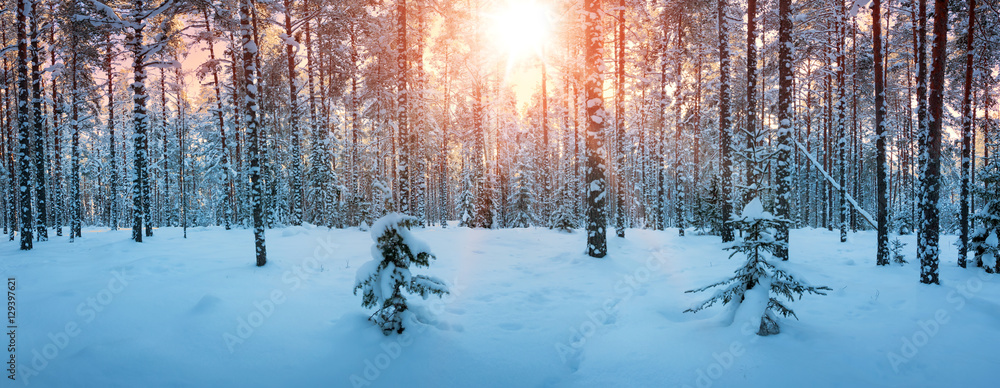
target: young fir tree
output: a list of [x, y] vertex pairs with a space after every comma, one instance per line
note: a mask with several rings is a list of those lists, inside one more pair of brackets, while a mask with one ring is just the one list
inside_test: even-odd
[[972, 224], [976, 226], [970, 237], [969, 249], [974, 252], [974, 262], [985, 267], [986, 271], [992, 273], [1000, 273], [1000, 250], [998, 242], [1000, 235], [1000, 189], [1000, 166], [994, 161], [988, 161], [986, 167], [976, 176], [984, 184], [976, 188], [973, 193], [982, 201], [981, 209], [972, 217]]
[[700, 292], [719, 286], [727, 286], [712, 297], [697, 306], [684, 311], [695, 313], [713, 305], [720, 300], [724, 305], [734, 301], [743, 307], [743, 303], [748, 302], [746, 308], [755, 309], [748, 312], [756, 315], [760, 309], [760, 324], [757, 334], [763, 336], [780, 333], [776, 314], [796, 317], [793, 311], [783, 304], [776, 296], [780, 296], [789, 301], [793, 301], [800, 298], [806, 293], [824, 295], [828, 287], [814, 287], [795, 277], [780, 266], [781, 262], [774, 255], [778, 249], [787, 248], [786, 242], [775, 239], [775, 233], [781, 225], [791, 223], [786, 219], [778, 218], [765, 211], [758, 198], [754, 198], [745, 207], [740, 217], [732, 221], [733, 226], [744, 232], [744, 239], [727, 248], [733, 251], [730, 258], [740, 253], [746, 257], [746, 263], [736, 270], [734, 277], [697, 289], [686, 291], [688, 293]]
[[409, 266], [428, 267], [429, 261], [435, 259], [424, 242], [414, 237], [410, 231], [411, 226], [420, 226], [419, 220], [415, 217], [392, 212], [372, 224], [371, 235], [375, 243], [372, 248], [373, 259], [360, 267], [357, 271], [354, 294], [361, 290], [363, 298], [362, 306], [368, 308], [374, 307], [378, 310], [369, 318], [379, 326], [385, 335], [395, 332], [400, 335], [404, 330], [403, 321], [408, 308], [403, 291], [419, 295], [425, 299], [431, 294], [441, 296], [449, 292], [444, 282], [436, 278], [423, 275], [411, 275]]

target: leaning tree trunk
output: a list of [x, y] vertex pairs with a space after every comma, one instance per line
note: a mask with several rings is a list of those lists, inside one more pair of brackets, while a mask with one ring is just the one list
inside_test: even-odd
[[604, 126], [608, 115], [603, 108], [603, 82], [601, 72], [603, 66], [602, 49], [601, 5], [599, 0], [585, 0], [584, 7], [585, 29], [584, 34], [587, 40], [585, 55], [585, 76], [587, 125], [586, 142], [586, 158], [587, 226], [587, 253], [592, 257], [601, 258], [607, 254], [606, 230], [606, 194], [605, 161], [601, 153], [604, 141]]

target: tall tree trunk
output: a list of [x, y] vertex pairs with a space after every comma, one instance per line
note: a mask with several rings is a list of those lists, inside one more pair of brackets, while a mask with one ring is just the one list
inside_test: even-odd
[[[52, 180], [53, 186], [52, 191], [52, 208], [54, 225], [56, 236], [62, 236], [62, 222], [64, 217], [63, 210], [64, 197], [62, 180], [63, 176], [62, 165], [62, 152], [61, 148], [62, 128], [61, 124], [62, 108], [60, 97], [55, 79], [55, 74], [52, 77], [51, 94], [53, 115], [53, 175]], [[56, 64], [56, 50], [54, 44], [50, 46], [50, 63], [53, 68]], [[55, 23], [50, 23], [50, 41], [55, 43]], [[50, 3], [50, 11], [54, 12], [55, 3]]]
[[[790, 220], [790, 212], [792, 185], [792, 153], [794, 149], [793, 138], [793, 126], [794, 114], [792, 104], [792, 92], [793, 82], [791, 38], [792, 25], [790, 7], [791, 0], [778, 0], [779, 32], [778, 38], [779, 54], [778, 68], [779, 66], [778, 115], [779, 127], [777, 137], [777, 156], [775, 178], [777, 182], [775, 213], [777, 217]], [[784, 260], [788, 260], [788, 246], [789, 238], [788, 223], [779, 223], [775, 236], [778, 246], [775, 252], [775, 257]]]
[[965, 268], [969, 240], [970, 186], [971, 160], [972, 136], [972, 115], [971, 102], [972, 80], [974, 73], [974, 52], [973, 40], [974, 36], [976, 0], [968, 0], [968, 20], [966, 36], [966, 63], [962, 110], [962, 151], [961, 192], [961, 234], [957, 261], [960, 267]]
[[260, 174], [261, 164], [260, 149], [261, 135], [258, 127], [257, 114], [258, 107], [257, 102], [258, 93], [256, 76], [258, 47], [253, 38], [250, 23], [250, 8], [252, 0], [240, 0], [240, 39], [242, 50], [242, 58], [244, 81], [243, 87], [245, 106], [244, 111], [248, 138], [250, 142], [249, 150], [250, 164], [251, 204], [255, 242], [256, 262], [257, 267], [266, 265], [266, 250], [263, 211], [263, 184]]
[[[917, 28], [915, 33], [917, 42], [916, 46], [917, 80], [917, 117], [918, 125], [917, 129], [918, 165], [918, 174], [923, 174], [925, 170], [927, 161], [927, 155], [925, 147], [928, 123], [927, 114], [927, 99], [928, 77], [926, 53], [927, 17], [926, 11], [927, 7], [926, 0], [917, 0]], [[918, 209], [925, 199], [925, 192], [917, 190], [917, 205], [913, 208]], [[922, 243], [923, 234], [917, 232], [917, 238], [918, 248]], [[923, 180], [922, 175], [920, 175], [918, 184], [922, 184]]]
[[922, 171], [921, 191], [923, 196], [921, 203], [921, 214], [920, 239], [917, 249], [917, 256], [921, 263], [921, 283], [930, 284], [939, 284], [938, 274], [939, 254], [938, 244], [940, 235], [938, 207], [937, 207], [940, 194], [940, 166], [943, 116], [943, 99], [944, 77], [947, 43], [947, 0], [935, 0], [934, 13], [934, 38], [932, 46], [932, 62], [930, 74], [930, 87], [928, 100], [929, 118], [922, 154], [927, 154], [927, 160]]
[[299, 123], [297, 79], [296, 67], [297, 63], [294, 47], [292, 43], [293, 35], [291, 18], [292, 6], [292, 0], [284, 0], [284, 25], [286, 38], [285, 51], [287, 62], [289, 97], [289, 123], [291, 127], [291, 143], [290, 147], [291, 169], [289, 176], [291, 180], [291, 225], [301, 225], [303, 217], [302, 160], [301, 140], [302, 136], [302, 128]]
[[684, 33], [682, 23], [683, 12], [678, 12], [676, 26], [675, 62], [674, 77], [674, 115], [675, 119], [674, 146], [674, 168], [676, 176], [675, 181], [675, 220], [679, 236], [684, 236], [684, 231], [686, 227], [685, 211], [686, 203], [686, 172], [684, 168], [684, 149], [687, 145], [682, 144], [684, 123], [682, 115], [683, 97], [682, 91], [683, 81], [682, 73], [684, 53], [682, 42]]
[[730, 55], [728, 47], [728, 27], [726, 19], [727, 0], [718, 0], [717, 14], [718, 18], [718, 37], [720, 69], [719, 86], [719, 129], [720, 137], [719, 146], [720, 168], [720, 213], [719, 213], [722, 238], [723, 243], [735, 240], [732, 225], [728, 223], [732, 212], [732, 177], [730, 153], [731, 129], [729, 83], [729, 75]]
[[215, 39], [211, 27], [208, 10], [204, 9], [204, 18], [208, 40], [208, 45], [209, 57], [212, 64], [213, 87], [216, 101], [215, 112], [215, 117], [218, 130], [220, 134], [220, 166], [223, 170], [224, 174], [224, 189], [226, 193], [225, 199], [223, 203], [224, 223], [225, 230], [230, 230], [233, 215], [234, 189], [232, 181], [233, 180], [230, 166], [225, 127], [222, 95], [217, 63], [214, 48]]
[[757, 13], [756, 0], [747, 0], [746, 70], [746, 80], [747, 84], [746, 93], [746, 151], [746, 172], [746, 188], [743, 194], [742, 203], [746, 204], [759, 195], [760, 187], [760, 177], [758, 171], [760, 167], [757, 152], [759, 138], [756, 127], [757, 117], [756, 109], [757, 101], [756, 91], [757, 77], [756, 18]]
[[[110, 191], [109, 212], [109, 225], [112, 230], [117, 230], [118, 226], [118, 166], [116, 148], [115, 126], [114, 111], [115, 111], [113, 65], [113, 54], [114, 46], [110, 43], [106, 45], [105, 61], [104, 66], [107, 74], [108, 100], [108, 120], [107, 124], [109, 132], [109, 158], [110, 178], [109, 187]], [[110, 36], [106, 39], [110, 40]]]
[[603, 66], [602, 45], [601, 4], [600, 0], [584, 0], [584, 34], [587, 43], [585, 49], [585, 75], [587, 131], [586, 136], [586, 158], [587, 226], [587, 252], [591, 257], [602, 258], [607, 254], [606, 229], [606, 194], [605, 161], [601, 153], [604, 141], [604, 126], [607, 120], [607, 115], [603, 107], [603, 83], [601, 71]]
[[[79, 72], [78, 54], [79, 50], [72, 50], [70, 71], [71, 81], [72, 148], [71, 177], [71, 191], [70, 195], [71, 205], [71, 221], [70, 238], [72, 242], [75, 237], [82, 237], [81, 231], [82, 215], [82, 203], [80, 183], [80, 133], [79, 116], [80, 92], [78, 84], [78, 70]], [[78, 43], [74, 35], [72, 47], [77, 47]]]
[[876, 161], [877, 231], [877, 265], [889, 265], [888, 229], [887, 166], [886, 148], [885, 107], [885, 86], [882, 53], [881, 8], [881, 0], [874, 0], [872, 11], [872, 26], [874, 59], [875, 99]]
[[405, 214], [411, 213], [410, 202], [410, 167], [408, 162], [410, 157], [410, 138], [408, 124], [408, 97], [407, 92], [408, 73], [407, 52], [408, 48], [407, 41], [406, 0], [398, 0], [397, 5], [398, 28], [397, 43], [397, 117], [399, 149], [398, 157], [399, 185], [399, 190], [400, 211]]
[[[615, 147], [616, 191], [615, 218], [616, 236], [625, 237], [626, 222], [625, 217], [625, 187], [628, 181], [624, 176], [625, 172], [625, 112], [624, 108], [625, 76], [624, 68], [625, 64], [625, 0], [619, 0], [618, 8], [619, 8], [617, 24], [616, 52], [617, 62], [616, 69], [617, 73], [615, 111], [616, 120], [615, 125]], [[545, 132], [545, 145], [547, 151], [547, 128]]]
[[[148, 217], [143, 207], [144, 199], [148, 192], [144, 187], [146, 182], [146, 166], [147, 148], [146, 135], [148, 124], [146, 105], [147, 98], [145, 84], [145, 52], [143, 42], [143, 19], [136, 17], [136, 27], [133, 33], [131, 45], [133, 53], [133, 68], [134, 80], [132, 84], [133, 98], [134, 156], [133, 189], [133, 210], [132, 239], [137, 242], [142, 242], [143, 234], [143, 224], [144, 216]], [[134, 11], [137, 15], [144, 10], [144, 0], [134, 0]]]
[[33, 221], [32, 202], [29, 184], [34, 167], [30, 153], [30, 148], [32, 124], [31, 119], [28, 73], [28, 45], [26, 17], [30, 11], [28, 3], [34, 0], [18, 0], [17, 19], [18, 61], [17, 59], [18, 93], [17, 101], [18, 109], [18, 142], [19, 174], [20, 230], [20, 250], [30, 250], [33, 246]]
[[47, 184], [46, 175], [46, 164], [47, 156], [45, 152], [46, 137], [44, 117], [42, 106], [42, 92], [41, 84], [42, 80], [40, 50], [39, 46], [40, 40], [38, 29], [38, 20], [40, 16], [37, 9], [38, 0], [31, 1], [30, 41], [32, 92], [32, 109], [34, 132], [35, 192], [37, 210], [36, 225], [37, 241], [47, 241], [48, 237], [47, 224], [48, 220], [47, 215], [46, 188]]
[[838, 0], [836, 7], [837, 11], [836, 24], [836, 34], [838, 56], [837, 57], [837, 121], [838, 141], [837, 145], [838, 159], [838, 174], [839, 178], [838, 203], [840, 242], [846, 242], [849, 217], [849, 210], [846, 198], [847, 194], [847, 159], [846, 99], [845, 74], [845, 47], [846, 23], [843, 16], [846, 12], [843, 0]]

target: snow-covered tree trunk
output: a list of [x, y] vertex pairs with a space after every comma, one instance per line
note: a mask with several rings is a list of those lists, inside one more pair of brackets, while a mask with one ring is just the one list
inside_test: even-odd
[[46, 194], [47, 181], [46, 176], [46, 163], [47, 157], [45, 150], [47, 139], [45, 128], [45, 117], [42, 107], [42, 90], [41, 83], [42, 79], [40, 51], [39, 45], [40, 41], [38, 26], [40, 16], [37, 9], [38, 0], [32, 0], [31, 5], [31, 18], [29, 26], [30, 32], [31, 76], [32, 111], [34, 134], [35, 195], [37, 215], [36, 220], [36, 237], [38, 241], [47, 241], [48, 237], [47, 225], [48, 221], [47, 214], [48, 204]]
[[[790, 220], [793, 163], [792, 154], [794, 149], [793, 140], [794, 126], [793, 128], [794, 113], [792, 103], [793, 73], [792, 69], [793, 61], [793, 46], [791, 34], [793, 28], [790, 7], [791, 0], [778, 0], [779, 29], [778, 36], [779, 53], [778, 64], [779, 69], [778, 78], [778, 118], [779, 126], [777, 136], [777, 147], [775, 171], [775, 180], [777, 184], [776, 193], [775, 214], [778, 218]], [[781, 223], [776, 226], [775, 239], [779, 243], [774, 253], [775, 257], [783, 261], [788, 260], [789, 223]]]
[[[70, 193], [71, 209], [71, 219], [70, 238], [72, 242], [75, 237], [82, 237], [81, 231], [82, 217], [82, 203], [80, 181], [80, 129], [79, 116], [80, 94], [83, 92], [79, 89], [78, 80], [79, 64], [78, 60], [79, 54], [79, 50], [73, 49], [71, 55], [70, 73], [71, 81], [71, 118], [72, 140], [71, 181]], [[74, 41], [72, 47], [77, 48], [76, 34], [71, 39]]]
[[[625, 153], [625, 110], [624, 106], [625, 76], [625, 0], [619, 0], [618, 7], [616, 46], [616, 55], [617, 61], [616, 70], [617, 74], [615, 100], [615, 165], [616, 173], [615, 208], [615, 228], [617, 237], [625, 237], [626, 220], [625, 191], [629, 181], [626, 176]], [[549, 192], [546, 188], [543, 195]]]
[[288, 122], [291, 127], [290, 164], [291, 170], [289, 174], [291, 181], [291, 225], [298, 225], [302, 224], [303, 214], [302, 163], [302, 126], [299, 122], [297, 78], [297, 61], [295, 49], [298, 43], [293, 39], [292, 20], [291, 22], [292, 0], [284, 0], [284, 42], [287, 64], [289, 96], [289, 118]]
[[34, 167], [30, 149], [31, 140], [30, 136], [32, 128], [29, 94], [28, 67], [28, 39], [26, 19], [30, 13], [30, 4], [33, 0], [18, 0], [17, 7], [17, 37], [18, 57], [16, 67], [18, 85], [17, 89], [18, 93], [17, 99], [18, 111], [18, 141], [19, 177], [18, 185], [20, 213], [20, 250], [30, 250], [33, 246], [33, 220], [32, 201], [29, 184]]
[[729, 83], [729, 75], [730, 55], [728, 46], [729, 32], [726, 14], [727, 6], [727, 0], [718, 0], [717, 7], [719, 59], [719, 131], [720, 185], [718, 203], [722, 242], [729, 242], [735, 240], [731, 224], [728, 223], [732, 210], [732, 177], [730, 153], [731, 129]]
[[601, 258], [607, 254], [606, 230], [607, 218], [606, 214], [607, 186], [605, 174], [604, 139], [604, 127], [607, 120], [607, 115], [603, 107], [603, 87], [602, 72], [603, 66], [602, 45], [601, 0], [585, 0], [583, 12], [586, 42], [585, 51], [585, 78], [586, 100], [585, 107], [587, 123], [586, 142], [586, 183], [587, 215], [586, 227], [588, 235], [587, 242], [587, 254], [592, 257]]
[[757, 5], [756, 0], [747, 0], [746, 66], [746, 114], [745, 151], [746, 165], [744, 173], [746, 174], [746, 187], [743, 193], [742, 203], [745, 204], [754, 198], [758, 198], [761, 192], [759, 170], [763, 166], [757, 166], [760, 161], [757, 156], [758, 148], [763, 144], [758, 144], [757, 121], [757, 49], [756, 45], [757, 35]]
[[[109, 185], [110, 194], [109, 209], [109, 225], [112, 230], [117, 230], [118, 224], [118, 183], [118, 162], [117, 160], [114, 113], [115, 109], [114, 86], [114, 76], [113, 57], [114, 46], [109, 42], [107, 42], [104, 63], [104, 69], [107, 75], [108, 103], [107, 109], [108, 117], [107, 126], [109, 133], [109, 166], [110, 170]], [[106, 39], [110, 40], [110, 36], [106, 36]]]
[[845, 10], [843, 0], [838, 0], [836, 5], [837, 15], [835, 22], [836, 26], [837, 54], [837, 100], [836, 104], [837, 118], [837, 161], [839, 182], [838, 197], [839, 228], [840, 242], [846, 242], [849, 217], [849, 210], [846, 198], [847, 188], [847, 159], [846, 102], [845, 73], [845, 46], [846, 23], [844, 19]]
[[881, 0], [874, 0], [872, 11], [872, 26], [874, 59], [875, 99], [876, 160], [877, 229], [877, 265], [889, 265], [888, 224], [888, 207], [886, 138], [885, 117], [886, 112], [885, 103], [885, 87], [882, 50], [881, 13]]
[[920, 237], [918, 241], [917, 254], [921, 264], [921, 282], [927, 284], [939, 284], [938, 274], [940, 225], [938, 206], [940, 194], [940, 174], [943, 113], [944, 78], [947, 43], [947, 23], [948, 17], [947, 0], [935, 0], [934, 13], [934, 39], [932, 45], [932, 62], [930, 72], [930, 84], [928, 100], [929, 114], [924, 147], [927, 159], [921, 171], [921, 189], [923, 196], [920, 206], [921, 212]]
[[410, 204], [410, 184], [409, 180], [410, 172], [409, 160], [410, 156], [410, 137], [408, 125], [408, 96], [407, 84], [408, 80], [407, 41], [407, 19], [406, 0], [398, 0], [396, 5], [397, 13], [397, 40], [396, 44], [397, 52], [397, 129], [399, 145], [398, 163], [399, 205], [400, 212], [409, 215], [412, 211]]
[[252, 0], [241, 0], [239, 12], [240, 16], [240, 42], [242, 49], [243, 81], [245, 107], [244, 111], [245, 117], [246, 132], [249, 142], [251, 204], [255, 242], [256, 262], [257, 267], [266, 265], [266, 250], [263, 211], [263, 183], [261, 177], [261, 158], [260, 154], [261, 144], [261, 133], [258, 127], [257, 82], [257, 61], [258, 47], [254, 41], [250, 23], [250, 8]]
[[145, 0], [134, 0], [132, 13], [136, 16], [133, 21], [135, 24], [130, 43], [133, 55], [133, 72], [134, 80], [131, 86], [133, 93], [133, 123], [134, 129], [133, 136], [134, 166], [132, 177], [133, 204], [132, 209], [133, 222], [132, 229], [132, 239], [137, 242], [142, 242], [143, 236], [143, 220], [149, 218], [148, 208], [143, 205], [148, 203], [149, 195], [147, 165], [147, 137], [148, 121], [146, 106], [147, 99], [145, 81], [146, 50], [143, 41], [143, 32], [145, 23], [141, 15], [145, 12]]

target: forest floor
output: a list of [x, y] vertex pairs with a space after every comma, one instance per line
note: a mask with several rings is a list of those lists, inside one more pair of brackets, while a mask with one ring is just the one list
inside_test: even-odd
[[730, 276], [743, 259], [729, 258], [717, 236], [677, 236], [677, 231], [628, 230], [624, 240], [609, 234], [609, 256], [597, 260], [584, 255], [585, 234], [538, 229], [478, 230], [433, 227], [414, 231], [438, 255], [429, 268], [414, 269], [413, 273], [435, 275], [450, 284], [452, 294], [443, 299], [410, 297], [414, 318], [404, 336], [384, 336], [367, 318], [373, 311], [361, 308], [361, 297], [351, 294], [357, 268], [370, 259], [370, 233], [305, 226], [267, 230], [268, 265], [255, 268], [252, 233], [246, 229], [192, 228], [184, 240], [180, 228], [160, 228], [142, 245], [129, 241], [130, 230], [87, 229], [74, 244], [62, 236], [22, 253], [15, 242], [0, 240], [0, 276], [16, 278], [16, 339], [18, 372], [14, 384], [47, 387], [354, 387], [684, 387], [734, 386], [863, 387], [994, 387], [997, 353], [1000, 348], [1000, 276], [955, 266], [954, 236], [942, 236], [941, 286], [921, 285], [914, 260], [915, 236], [902, 236], [909, 265], [874, 266], [875, 233], [850, 234], [849, 243], [839, 243], [836, 232], [809, 229], [792, 231], [790, 269], [812, 284], [833, 289], [825, 296], [808, 295], [791, 305], [799, 319], [782, 318], [780, 335], [756, 337], [756, 322], [727, 322], [729, 307], [714, 306], [696, 314], [682, 312], [712, 295], [684, 293]]

